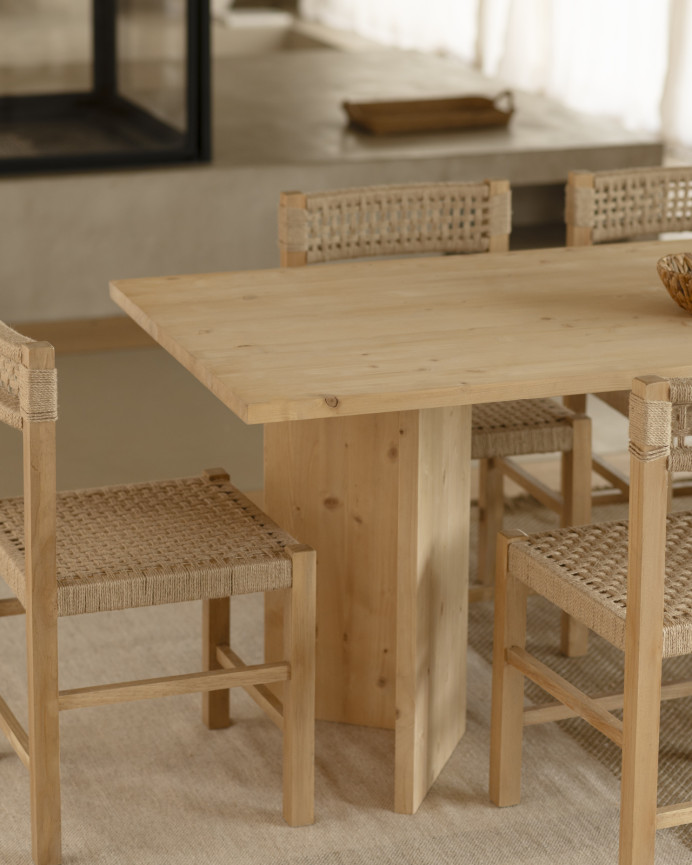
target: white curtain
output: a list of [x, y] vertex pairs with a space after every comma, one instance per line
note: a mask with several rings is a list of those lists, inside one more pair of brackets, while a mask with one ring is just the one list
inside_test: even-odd
[[692, 145], [692, 113], [688, 107], [692, 85], [692, 0], [424, 0], [299, 0], [302, 16], [338, 28], [351, 30], [384, 44], [410, 49], [447, 52], [478, 65], [487, 75], [499, 77], [515, 88], [544, 93], [579, 111], [614, 117], [633, 130], [661, 131], [668, 140]]
[[665, 136], [670, 140], [692, 146], [692, 112], [690, 108], [690, 96], [692, 89], [692, 0], [672, 0], [670, 19], [669, 59], [662, 105], [662, 126]]
[[406, 49], [416, 49], [424, 51], [447, 51], [470, 61], [475, 58], [478, 11], [478, 3], [465, 0], [433, 0], [427, 3], [416, 0], [299, 0], [300, 16], [339, 29], [350, 30], [380, 43]]

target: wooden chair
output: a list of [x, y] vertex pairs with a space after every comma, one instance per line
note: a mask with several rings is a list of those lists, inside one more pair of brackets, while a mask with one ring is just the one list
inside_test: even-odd
[[[282, 266], [295, 266], [356, 258], [433, 253], [471, 253], [508, 251], [511, 222], [511, 194], [508, 181], [498, 180], [479, 183], [446, 183], [375, 186], [313, 193], [289, 192], [281, 195], [279, 210], [279, 243]], [[473, 406], [472, 457], [480, 460], [479, 525], [479, 578], [482, 586], [471, 590], [471, 600], [492, 597], [497, 532], [501, 529], [503, 510], [503, 474], [507, 474], [547, 506], [559, 513], [563, 525], [586, 523], [590, 521], [590, 419], [573, 412], [551, 399], [535, 399]], [[513, 456], [557, 451], [564, 453], [561, 497], [506, 458]], [[586, 652], [587, 632], [566, 620], [563, 626], [563, 648], [569, 656]]]
[[[569, 173], [565, 197], [566, 242], [568, 246], [586, 246], [599, 243], [638, 239], [667, 232], [692, 231], [692, 167], [651, 167], [598, 172], [574, 171]], [[594, 491], [594, 501], [602, 504], [627, 501], [629, 493], [628, 477], [594, 453], [592, 469], [613, 485], [610, 490]], [[599, 398], [626, 417], [628, 413], [629, 391], [598, 393]], [[586, 408], [586, 395], [565, 397], [565, 404], [576, 412], [584, 412]], [[690, 494], [691, 487], [674, 487], [675, 494]]]
[[[204, 722], [211, 730], [229, 726], [229, 688], [243, 686], [284, 732], [284, 819], [293, 826], [313, 821], [315, 553], [281, 530], [232, 485], [223, 470], [209, 470], [197, 478], [55, 493], [55, 432], [57, 413], [57, 384], [52, 345], [33, 342], [0, 323], [0, 420], [23, 432], [24, 498], [0, 500], [0, 572], [17, 598], [0, 601], [0, 616], [26, 613], [29, 721], [26, 732], [5, 702], [0, 699], [0, 727], [29, 772], [33, 855], [35, 865], [55, 865], [61, 861], [61, 832], [58, 713], [63, 710], [201, 691]], [[66, 690], [58, 690], [57, 617], [198, 599], [203, 601], [203, 672]], [[230, 596], [237, 594], [281, 590], [285, 599], [285, 661], [248, 666], [229, 648]], [[283, 680], [283, 707], [265, 685]]]
[[[692, 513], [674, 513], [666, 519], [668, 470], [685, 470], [692, 466], [692, 448], [685, 445], [685, 436], [692, 435], [692, 379], [663, 379], [651, 376], [633, 380], [630, 420], [631, 485], [629, 520], [546, 532], [532, 536], [508, 533], [499, 535], [495, 615], [491, 741], [490, 796], [500, 806], [518, 804], [520, 797], [522, 726], [579, 715], [622, 748], [620, 865], [653, 865], [656, 829], [692, 822], [692, 802], [657, 807], [657, 782], [660, 700], [692, 695], [692, 681], [661, 688], [661, 658], [692, 653]], [[526, 597], [529, 590], [541, 594], [624, 651], [624, 695], [597, 699], [588, 697], [525, 650]], [[523, 709], [523, 684], [525, 675], [549, 693], [559, 702]], [[623, 722], [608, 710], [624, 706]]]

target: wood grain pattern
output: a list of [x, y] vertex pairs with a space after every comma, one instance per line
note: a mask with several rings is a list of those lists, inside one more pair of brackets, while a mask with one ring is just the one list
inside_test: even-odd
[[4, 734], [24, 765], [29, 768], [29, 742], [28, 735], [12, 711], [4, 700], [0, 697], [0, 729]]
[[542, 505], [558, 513], [562, 511], [562, 496], [541, 480], [531, 474], [518, 463], [507, 459], [499, 458], [495, 461], [501, 465], [503, 475], [520, 486]]
[[[566, 240], [567, 246], [576, 247], [590, 246], [592, 242], [592, 228], [589, 226], [577, 225], [574, 221], [573, 215], [569, 206], [566, 209]], [[584, 189], [593, 188], [595, 179], [593, 173], [582, 171], [572, 171], [568, 173], [567, 194], [568, 198], [570, 194], [570, 189]]]
[[19, 600], [15, 598], [9, 598], [0, 600], [0, 617], [9, 616], [20, 615], [25, 613], [25, 609]]
[[493, 586], [495, 577], [495, 558], [497, 533], [502, 529], [504, 510], [504, 492], [503, 473], [501, 466], [502, 460], [492, 458], [481, 460], [479, 468], [478, 519], [478, 556], [477, 581], [487, 587]]
[[524, 535], [518, 531], [505, 531], [497, 536], [492, 679], [492, 701], [490, 743], [489, 789], [490, 800], [498, 806], [516, 805], [520, 801], [521, 783], [524, 687], [524, 675], [508, 663], [507, 651], [511, 646], [524, 648], [526, 636], [526, 612], [528, 589], [508, 571], [509, 544], [519, 541]]
[[[561, 483], [563, 506], [560, 518], [562, 527], [584, 525], [591, 522], [591, 506], [592, 502], [591, 481], [591, 419], [584, 415], [579, 415], [572, 420], [573, 438], [572, 449], [563, 455], [561, 463]], [[563, 612], [561, 619], [561, 651], [568, 657], [577, 657], [585, 655], [588, 651], [589, 633], [588, 628], [582, 623]]]
[[[245, 691], [279, 729], [283, 730], [283, 708], [281, 703], [266, 685], [252, 685], [243, 686]], [[239, 656], [226, 645], [218, 645], [216, 651], [217, 660], [222, 668], [231, 670], [246, 666]]]
[[253, 665], [240, 669], [222, 669], [186, 674], [85, 687], [59, 691], [59, 709], [63, 710], [118, 703], [215, 690], [221, 688], [244, 687], [249, 684], [265, 683], [286, 680], [289, 674], [289, 663], [279, 662], [272, 664]]
[[[644, 462], [632, 456], [630, 471], [629, 554], [625, 642], [624, 725], [620, 821], [620, 865], [653, 865], [656, 825], [663, 627], [666, 525], [668, 474], [665, 457]], [[650, 400], [668, 400], [669, 382], [649, 377], [633, 382], [632, 393]]]
[[307, 252], [303, 250], [296, 250], [288, 249], [285, 243], [289, 233], [290, 210], [303, 210], [306, 206], [306, 197], [304, 193], [298, 192], [282, 192], [280, 195], [278, 219], [279, 223], [278, 228], [280, 261], [281, 267], [291, 267], [307, 265]]
[[669, 806], [659, 807], [656, 816], [656, 829], [662, 829], [692, 823], [692, 802], [686, 802]]
[[396, 668], [395, 811], [414, 814], [464, 732], [466, 721], [466, 648], [467, 644], [470, 451], [471, 408], [462, 406], [402, 413], [400, 419], [398, 560]]
[[[61, 860], [61, 830], [58, 686], [57, 582], [55, 553], [56, 543], [56, 457], [55, 422], [25, 423], [23, 430], [23, 459], [25, 524], [26, 628], [29, 719], [28, 724], [32, 843], [32, 852], [35, 865], [58, 865]], [[22, 362], [31, 369], [53, 369], [55, 364], [53, 347], [44, 343], [34, 343], [22, 346]]]
[[[318, 550], [316, 711], [318, 718], [392, 729], [395, 722], [397, 537], [400, 426], [398, 413], [269, 425], [265, 430], [265, 509], [282, 527]], [[283, 657], [281, 614], [283, 602], [278, 591], [265, 595], [265, 655], [267, 660]]]
[[[466, 597], [469, 513], [470, 407], [270, 425], [265, 430], [265, 507], [274, 519], [318, 550], [317, 716], [322, 718], [396, 729], [395, 808], [413, 814], [463, 733], [465, 708]], [[267, 596], [267, 660], [281, 656], [274, 593]]]
[[618, 746], [622, 746], [623, 723], [605, 708], [602, 702], [594, 701], [562, 677], [520, 647], [512, 646], [507, 651], [507, 661], [514, 667], [572, 710], [605, 735]]
[[284, 684], [283, 721], [283, 817], [290, 826], [310, 825], [314, 820], [315, 657], [316, 552], [307, 547], [297, 545], [288, 549], [292, 562], [293, 581], [291, 592], [285, 595], [284, 642], [284, 655], [290, 661], [290, 677]]
[[374, 413], [532, 397], [628, 389], [634, 376], [654, 372], [664, 375], [691, 375], [689, 344], [692, 319], [670, 300], [655, 271], [657, 258], [677, 250], [680, 242], [650, 242], [565, 249], [531, 250], [495, 254], [331, 264], [319, 267], [116, 281], [110, 286], [113, 299], [244, 421], [256, 423]]
[[[230, 639], [230, 597], [202, 600], [202, 662], [204, 671], [224, 668], [217, 657], [217, 646], [229, 644]], [[226, 689], [202, 692], [202, 714], [203, 722], [210, 729], [223, 729], [231, 725], [230, 710], [230, 691]]]
[[[490, 236], [488, 251], [492, 253], [499, 252], [508, 252], [510, 237], [508, 232], [503, 234], [495, 235]], [[491, 199], [498, 196], [504, 196], [510, 193], [510, 182], [507, 180], [489, 180], [489, 194]]]
[[[524, 725], [529, 726], [574, 717], [579, 714], [560, 702], [556, 702], [524, 709]], [[661, 697], [662, 701], [692, 696], [692, 679], [663, 684], [661, 688]], [[622, 708], [624, 704], [624, 692], [605, 695], [600, 697], [592, 698], [593, 702], [598, 703], [604, 708], [609, 710]]]

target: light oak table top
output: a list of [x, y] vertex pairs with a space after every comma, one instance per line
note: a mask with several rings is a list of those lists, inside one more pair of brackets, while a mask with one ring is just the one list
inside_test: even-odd
[[518, 398], [626, 389], [637, 374], [692, 375], [692, 317], [674, 304], [659, 281], [655, 264], [662, 254], [683, 249], [686, 241], [602, 245], [588, 248], [533, 250], [497, 254], [333, 264], [318, 267], [122, 280], [111, 283], [111, 298], [248, 424], [465, 404]]

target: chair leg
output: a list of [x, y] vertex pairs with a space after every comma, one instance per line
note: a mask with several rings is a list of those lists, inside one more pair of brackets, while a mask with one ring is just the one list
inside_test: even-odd
[[562, 611], [561, 620], [560, 651], [563, 655], [570, 658], [582, 657], [588, 653], [588, 646], [589, 632], [587, 627], [576, 619]]
[[498, 532], [502, 529], [504, 505], [503, 475], [496, 460], [491, 458], [480, 460], [479, 487], [478, 561], [478, 582], [489, 586], [493, 584], [495, 572], [495, 557]]
[[[221, 644], [230, 645], [230, 598], [226, 597], [203, 601], [203, 631], [202, 640], [203, 662], [203, 670], [213, 670], [222, 668], [216, 657], [216, 647]], [[202, 713], [203, 721], [209, 729], [224, 729], [231, 725], [230, 712], [230, 689], [225, 689], [202, 693]]]
[[[562, 456], [562, 487], [563, 507], [561, 517], [561, 527], [567, 527], [591, 523], [591, 420], [585, 416], [576, 416], [573, 421], [573, 449]], [[563, 612], [561, 623], [561, 652], [568, 657], [577, 657], [585, 655], [588, 651], [588, 627]]]
[[58, 661], [57, 620], [55, 615], [35, 617], [27, 608], [28, 731], [30, 762], [30, 784], [32, 852], [35, 865], [58, 865], [61, 861], [61, 822], [58, 688]]
[[510, 544], [522, 537], [521, 533], [504, 532], [499, 535], [497, 543], [497, 568], [495, 592], [491, 734], [490, 747], [490, 798], [498, 807], [518, 804], [520, 800], [523, 726], [524, 675], [506, 662], [506, 651], [513, 646], [525, 648], [527, 587], [508, 573], [507, 563]]
[[636, 646], [632, 654], [640, 656], [626, 658], [624, 707], [623, 712], [623, 742], [620, 819], [620, 844], [619, 865], [653, 865], [655, 850], [660, 712], [661, 657], [660, 646], [655, 650], [637, 652]]
[[291, 670], [290, 679], [284, 682], [283, 721], [283, 817], [290, 826], [308, 825], [314, 822], [314, 766], [316, 605], [315, 552], [308, 548], [297, 546], [289, 550], [293, 565], [293, 582], [291, 591], [286, 593], [284, 620], [284, 634], [285, 658], [289, 661]]

